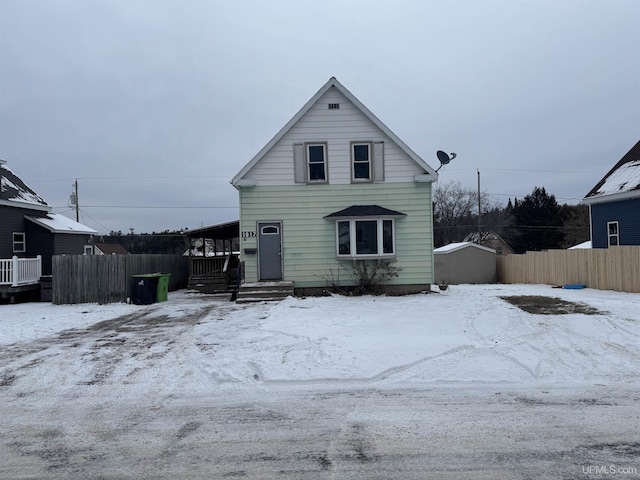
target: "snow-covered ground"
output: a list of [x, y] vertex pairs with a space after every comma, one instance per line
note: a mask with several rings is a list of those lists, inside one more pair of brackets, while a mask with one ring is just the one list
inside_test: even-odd
[[[220, 478], [226, 477], [277, 478], [423, 478], [425, 463], [440, 463], [435, 478], [523, 478], [555, 462], [560, 470], [543, 472], [537, 478], [602, 478], [589, 474], [589, 466], [611, 461], [634, 479], [640, 470], [638, 434], [640, 424], [640, 295], [607, 291], [551, 289], [547, 286], [511, 285], [459, 285], [440, 293], [395, 297], [353, 297], [289, 298], [279, 303], [235, 305], [220, 298], [179, 291], [170, 293], [168, 302], [146, 306], [120, 304], [63, 306], [36, 303], [0, 306], [0, 426], [7, 435], [0, 445], [0, 478], [173, 478]], [[599, 314], [536, 315], [527, 313], [499, 298], [514, 295], [542, 295], [581, 303], [599, 310]], [[457, 468], [443, 463], [457, 448], [462, 462]], [[274, 475], [286, 465], [297, 465], [300, 475]], [[519, 460], [504, 460], [498, 469], [494, 456], [512, 453]], [[397, 477], [379, 473], [405, 467], [405, 474]], [[175, 442], [190, 442], [182, 450]], [[241, 458], [244, 466], [232, 467]]]

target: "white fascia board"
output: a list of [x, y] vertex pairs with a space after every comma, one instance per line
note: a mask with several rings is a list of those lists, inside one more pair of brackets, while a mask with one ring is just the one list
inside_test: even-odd
[[432, 178], [423, 181], [437, 181], [437, 172], [431, 167], [399, 138], [345, 87], [333, 76], [318, 91], [285, 125], [231, 180], [231, 184], [235, 186], [261, 159], [311, 108], [331, 87], [334, 87], [351, 102], [373, 123], [383, 132], [421, 168]]
[[232, 185], [236, 186], [238, 183], [262, 158], [266, 154], [307, 112], [331, 86], [332, 80], [336, 80], [333, 77], [289, 120], [267, 144], [235, 175], [231, 181]]
[[52, 207], [48, 205], [37, 204], [12, 200], [0, 200], [0, 205], [5, 206], [23, 209], [36, 210], [40, 211], [49, 212], [52, 210]]
[[237, 188], [238, 187], [253, 187], [257, 185], [257, 181], [254, 179], [245, 179], [241, 178], [234, 183], [232, 181], [232, 185]]
[[634, 190], [630, 191], [612, 194], [583, 198], [582, 203], [588, 205], [627, 200], [631, 199], [640, 198], [640, 190]]
[[435, 182], [439, 179], [436, 172], [435, 176], [429, 174], [415, 175], [414, 177], [414, 181], [419, 183], [430, 182]]

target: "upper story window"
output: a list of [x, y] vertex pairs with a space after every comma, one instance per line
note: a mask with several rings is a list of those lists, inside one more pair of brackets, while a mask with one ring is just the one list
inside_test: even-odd
[[367, 142], [352, 142], [351, 145], [352, 171], [352, 179], [354, 182], [365, 181], [371, 181], [372, 177], [371, 171], [372, 159], [372, 152], [371, 143]]
[[22, 253], [26, 251], [26, 237], [24, 233], [20, 232], [13, 232], [13, 253]]
[[293, 144], [293, 154], [294, 180], [296, 184], [323, 183], [328, 183], [327, 142], [310, 142], [308, 143], [297, 143]]
[[615, 246], [619, 245], [619, 226], [617, 221], [607, 222], [608, 236], [608, 246]]
[[320, 143], [310, 143], [306, 144], [307, 170], [308, 175], [307, 180], [309, 183], [320, 182], [327, 182], [326, 144]]
[[[371, 182], [383, 182], [385, 178], [384, 157], [384, 141], [354, 141], [349, 144], [349, 156], [347, 157], [346, 147], [340, 145], [332, 147], [332, 156], [335, 152], [336, 156], [333, 161], [340, 162], [351, 161], [350, 174], [352, 183]], [[318, 142], [293, 143], [293, 171], [295, 184], [306, 184], [329, 183], [328, 142], [322, 140]]]

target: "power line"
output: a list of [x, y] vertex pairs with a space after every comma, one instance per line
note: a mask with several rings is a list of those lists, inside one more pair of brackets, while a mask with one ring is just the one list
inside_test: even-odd
[[[111, 208], [134, 209], [236, 209], [240, 206], [161, 206], [153, 205], [155, 206], [133, 205], [83, 205], [82, 208]], [[55, 208], [65, 208], [63, 207], [52, 207]]]
[[[548, 173], [559, 173], [574, 174], [578, 173], [591, 174], [602, 174], [602, 171], [586, 171], [582, 170], [577, 172], [575, 171], [553, 170], [527, 169], [520, 169], [498, 168], [481, 168], [482, 171], [496, 171], [519, 172], [525, 172]], [[477, 168], [454, 168], [453, 169], [449, 169], [446, 171], [473, 171]]]
[[[134, 176], [118, 177], [114, 176], [96, 177], [77, 177], [78, 180], [137, 180], [164, 179], [170, 180], [179, 179], [213, 178], [222, 178], [231, 179], [234, 175], [191, 175], [189, 176]], [[64, 178], [40, 180], [30, 180], [30, 183], [50, 183], [64, 181], [74, 180], [77, 178]]]

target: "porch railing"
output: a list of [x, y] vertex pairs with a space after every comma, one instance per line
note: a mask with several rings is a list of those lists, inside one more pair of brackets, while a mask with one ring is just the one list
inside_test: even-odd
[[226, 267], [228, 264], [228, 256], [220, 256], [216, 257], [190, 257], [190, 276], [203, 276], [226, 273]]
[[42, 275], [42, 260], [40, 254], [35, 258], [19, 258], [15, 255], [10, 259], [0, 259], [0, 285], [9, 285], [15, 287], [23, 285], [36, 284], [39, 282]]

